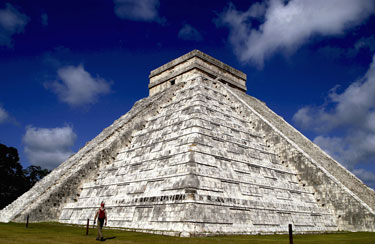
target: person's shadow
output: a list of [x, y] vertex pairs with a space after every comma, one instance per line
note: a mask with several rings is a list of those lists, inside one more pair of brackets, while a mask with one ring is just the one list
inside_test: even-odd
[[111, 237], [109, 237], [103, 238], [103, 242], [104, 241], [112, 239], [115, 239], [117, 237], [115, 236]]

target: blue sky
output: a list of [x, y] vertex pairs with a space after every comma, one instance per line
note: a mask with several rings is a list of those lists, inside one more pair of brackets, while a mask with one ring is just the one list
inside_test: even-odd
[[349, 169], [371, 187], [375, 187], [375, 11], [374, 0], [324, 0], [306, 1], [302, 0], [242, 1], [195, 1], [149, 0], [25, 1], [0, 1], [0, 143], [17, 148], [24, 166], [32, 164], [52, 169], [82, 147], [116, 119], [127, 112], [137, 100], [148, 96], [148, 75], [151, 70], [194, 49], [198, 49], [246, 73], [248, 94], [261, 99], [272, 109]]

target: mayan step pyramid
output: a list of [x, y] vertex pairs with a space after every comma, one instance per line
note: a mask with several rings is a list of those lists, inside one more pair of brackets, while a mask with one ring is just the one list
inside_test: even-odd
[[101, 200], [106, 203], [109, 218], [108, 225], [112, 227], [122, 227], [140, 231], [183, 236], [225, 234], [284, 233], [288, 231], [288, 224], [292, 224], [298, 233], [344, 231], [375, 231], [375, 193], [362, 182], [271, 110], [262, 102], [246, 94], [246, 75], [239, 71], [199, 51], [195, 50], [151, 71], [149, 87], [150, 96], [135, 103], [132, 109], [116, 121], [27, 192], [0, 212], [0, 222], [14, 221], [23, 222], [28, 214], [31, 221], [55, 221], [74, 224], [85, 224], [88, 218], [92, 220]]

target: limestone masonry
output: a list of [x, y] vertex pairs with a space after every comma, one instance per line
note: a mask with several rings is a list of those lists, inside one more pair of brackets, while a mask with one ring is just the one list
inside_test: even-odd
[[0, 222], [23, 222], [28, 214], [31, 221], [55, 221], [74, 224], [85, 224], [88, 218], [92, 219], [101, 201], [105, 201], [108, 214], [108, 226], [120, 227], [155, 233], [182, 236], [228, 234], [287, 233], [289, 224], [293, 224], [295, 231], [301, 233], [343, 231], [375, 231], [375, 192], [366, 186], [362, 182], [271, 110], [262, 102], [246, 94], [246, 75], [198, 50], [195, 50], [150, 72], [150, 96], [137, 102], [130, 111], [116, 121], [27, 192], [0, 212]]

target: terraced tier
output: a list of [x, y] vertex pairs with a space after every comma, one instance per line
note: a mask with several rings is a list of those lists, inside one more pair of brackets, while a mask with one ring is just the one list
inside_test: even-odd
[[288, 223], [293, 223], [296, 230], [301, 232], [318, 231], [336, 231], [338, 226], [330, 208], [322, 208], [315, 198], [311, 187], [305, 186], [298, 181], [296, 170], [283, 164], [273, 148], [268, 147], [264, 133], [255, 129], [252, 121], [242, 115], [238, 109], [239, 103], [222, 85], [204, 76], [199, 76], [186, 82], [182, 88], [174, 92], [174, 96], [168, 102], [159, 105], [156, 115], [147, 117], [144, 128], [134, 133], [132, 141], [129, 146], [121, 150], [112, 164], [100, 170], [95, 180], [85, 183], [77, 201], [66, 205], [63, 209], [59, 220], [65, 223], [84, 224], [88, 218], [92, 217], [101, 201], [106, 202], [111, 226], [176, 233], [185, 232], [196, 235], [214, 233], [226, 234], [235, 233], [286, 232]]
[[195, 50], [152, 71], [150, 75], [150, 96], [137, 102], [130, 111], [121, 117], [27, 192], [0, 212], [0, 222], [24, 221], [29, 214], [31, 221], [57, 221], [74, 224], [86, 224], [87, 218], [92, 220], [101, 200], [106, 203], [110, 226], [128, 228], [141, 231], [180, 236], [226, 234], [286, 233], [288, 224], [293, 224], [295, 231], [301, 233], [343, 231], [375, 231], [375, 192], [364, 185], [361, 181], [271, 110], [262, 102], [246, 94], [246, 74], [227, 65], [199, 51]]

